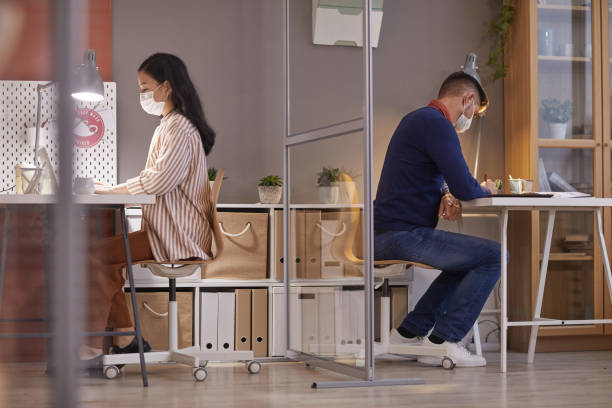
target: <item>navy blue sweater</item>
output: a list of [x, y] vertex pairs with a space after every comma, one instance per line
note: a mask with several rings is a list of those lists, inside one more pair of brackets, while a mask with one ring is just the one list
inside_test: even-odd
[[463, 201], [487, 196], [490, 192], [480, 186], [478, 182], [470, 173], [461, 151], [458, 135], [450, 121], [445, 118], [442, 112], [433, 107], [423, 107], [404, 116], [394, 133], [388, 147], [374, 205], [374, 214], [375, 230], [403, 230], [407, 226], [424, 226], [433, 228], [437, 225], [439, 205], [446, 186], [454, 196]]

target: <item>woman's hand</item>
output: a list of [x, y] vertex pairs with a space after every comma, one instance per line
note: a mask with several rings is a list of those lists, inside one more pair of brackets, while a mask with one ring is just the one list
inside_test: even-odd
[[461, 202], [457, 199], [448, 191], [442, 198], [440, 204], [438, 216], [443, 219], [451, 221], [455, 221], [459, 219], [461, 215], [462, 211]]
[[95, 194], [130, 194], [125, 183], [115, 186], [111, 186], [107, 184], [100, 182], [96, 181], [94, 184]]

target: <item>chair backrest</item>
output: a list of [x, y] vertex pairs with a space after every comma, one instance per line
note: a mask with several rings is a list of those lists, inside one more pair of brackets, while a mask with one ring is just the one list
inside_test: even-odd
[[224, 171], [223, 168], [218, 170], [217, 174], [212, 187], [211, 195], [212, 207], [211, 224], [214, 242], [216, 247], [216, 252], [213, 259], [218, 260], [222, 254], [224, 249], [223, 236], [220, 227], [218, 219], [217, 208], [217, 204], [221, 186], [223, 181]]
[[[351, 264], [360, 264], [364, 261], [356, 256], [353, 249], [357, 239], [363, 239], [357, 236], [361, 217], [361, 212], [359, 207], [342, 209], [339, 213], [338, 221], [338, 227], [331, 244], [331, 253], [334, 258], [339, 261]], [[355, 189], [351, 204], [359, 204], [360, 200], [357, 192]]]

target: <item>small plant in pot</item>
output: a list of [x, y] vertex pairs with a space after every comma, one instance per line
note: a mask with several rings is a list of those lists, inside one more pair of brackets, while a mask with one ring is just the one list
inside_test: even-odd
[[337, 184], [340, 179], [340, 169], [328, 166], [322, 168], [322, 171], [317, 174], [318, 195], [320, 203], [327, 204], [334, 204], [338, 202], [339, 194], [339, 188]]
[[282, 187], [283, 183], [281, 177], [273, 175], [269, 175], [260, 179], [258, 186], [258, 191], [261, 204], [277, 204], [281, 201], [282, 195]]
[[572, 115], [572, 105], [570, 100], [566, 100], [562, 102], [555, 98], [546, 98], [541, 103], [541, 110], [542, 119], [548, 122], [549, 129], [551, 137], [557, 139], [565, 139], [567, 131], [567, 124]]

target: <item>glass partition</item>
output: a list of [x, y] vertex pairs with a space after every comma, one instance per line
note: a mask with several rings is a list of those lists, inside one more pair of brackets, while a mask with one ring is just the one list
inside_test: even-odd
[[290, 319], [291, 323], [290, 348], [294, 350], [355, 367], [363, 366], [365, 355], [365, 299], [363, 273], [363, 178], [362, 173], [363, 151], [363, 136], [361, 131], [292, 147], [290, 155], [291, 171], [291, 242], [294, 261], [291, 265]]

